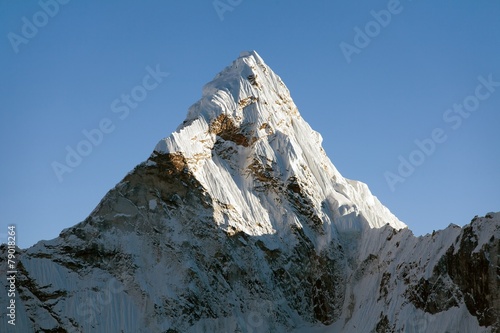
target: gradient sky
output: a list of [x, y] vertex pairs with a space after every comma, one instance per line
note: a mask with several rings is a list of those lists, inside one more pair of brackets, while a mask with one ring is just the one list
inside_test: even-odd
[[[287, 85], [302, 115], [324, 138], [323, 146], [338, 170], [346, 177], [366, 182], [374, 194], [418, 236], [453, 224], [464, 225], [475, 216], [500, 209], [500, 87], [478, 88], [481, 77], [500, 83], [500, 2], [492, 0], [478, 1], [372, 1], [355, 4], [351, 1], [222, 0], [218, 1], [67, 1], [55, 9], [53, 0], [15, 1], [0, 1], [0, 107], [0, 175], [0, 241], [5, 241], [8, 224], [17, 225], [18, 246], [29, 247], [39, 240], [56, 238], [60, 231], [85, 219], [107, 192], [139, 163], [146, 160], [158, 141], [172, 132], [185, 118], [188, 107], [199, 99], [202, 87], [244, 50], [256, 50]], [[71, 173], [64, 174], [60, 183], [51, 166], [54, 161], [64, 163], [67, 145], [74, 149], [85, 137], [82, 131], [95, 129], [106, 117], [114, 126]], [[170, 73], [122, 120], [110, 105], [141, 84], [148, 67]], [[386, 179], [386, 171], [398, 175], [400, 157], [422, 163], [391, 188]], [[419, 154], [415, 139], [427, 143], [436, 128], [445, 136], [428, 155]], [[458, 119], [452, 106], [465, 102], [476, 111]], [[368, 28], [369, 42], [356, 34]], [[340, 43], [349, 44], [350, 56], [345, 56]], [[39, 25], [36, 32], [24, 26], [35, 22]], [[40, 13], [45, 2], [52, 16]], [[375, 23], [374, 13], [380, 13], [383, 24]], [[382, 10], [392, 10], [390, 21], [383, 14]], [[472, 97], [478, 89], [482, 100]]]

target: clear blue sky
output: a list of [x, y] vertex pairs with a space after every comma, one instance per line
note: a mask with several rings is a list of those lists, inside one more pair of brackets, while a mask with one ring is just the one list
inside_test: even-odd
[[[16, 224], [20, 247], [32, 246], [37, 240], [55, 238], [61, 230], [85, 219], [102, 197], [136, 165], [147, 158], [158, 141], [172, 132], [185, 117], [188, 107], [200, 98], [202, 86], [245, 50], [255, 49], [288, 86], [302, 115], [324, 138], [323, 146], [335, 165], [345, 177], [366, 182], [376, 196], [418, 235], [444, 228], [451, 223], [464, 225], [475, 215], [500, 210], [500, 86], [480, 87], [479, 76], [500, 83], [500, 1], [464, 1], [372, 1], [355, 4], [351, 1], [254, 1], [220, 0], [218, 13], [212, 1], [70, 1], [55, 8], [52, 0], [47, 0], [47, 9], [52, 16], [41, 13], [42, 7], [37, 1], [0, 1], [0, 107], [1, 241], [5, 241], [8, 224]], [[67, 145], [74, 148], [86, 137], [81, 131], [95, 129], [104, 118], [110, 119], [113, 128], [81, 163], [59, 181], [52, 168], [53, 161], [64, 163]], [[159, 83], [148, 81], [150, 91], [127, 116], [112, 111], [111, 104], [141, 84], [149, 66], [153, 71], [158, 64], [159, 70], [170, 74]], [[411, 172], [403, 172], [405, 181], [395, 183], [392, 190], [386, 179], [387, 170], [398, 176], [399, 156], [420, 164]], [[430, 156], [419, 153], [415, 140], [431, 139], [435, 128], [443, 130]], [[453, 110], [453, 105], [463, 103], [473, 111], [460, 114]], [[390, 10], [391, 19], [381, 13], [377, 24], [372, 11]], [[369, 43], [357, 34], [356, 27], [372, 36]], [[28, 27], [35, 22], [39, 25], [36, 32]], [[136, 88], [137, 96], [146, 91]]]

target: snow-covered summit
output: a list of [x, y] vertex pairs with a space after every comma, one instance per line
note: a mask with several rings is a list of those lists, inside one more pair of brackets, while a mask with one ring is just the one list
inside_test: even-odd
[[[172, 136], [160, 142], [155, 149], [160, 152], [178, 151], [175, 145], [181, 143], [177, 134], [182, 132], [187, 127], [198, 130], [207, 126], [221, 116], [227, 117], [238, 127], [250, 125], [254, 131], [252, 133], [256, 138], [265, 135], [271, 129], [282, 129], [289, 133], [289, 127], [283, 125], [289, 123], [292, 116], [300, 117], [297, 109], [290, 97], [290, 93], [280, 78], [269, 68], [255, 51], [242, 53], [233, 63], [222, 71], [210, 82], [203, 87], [201, 99], [190, 108], [186, 119]], [[199, 146], [183, 150], [184, 154], [189, 154]], [[317, 139], [321, 141], [319, 134], [315, 133]]]
[[[233, 63], [222, 71], [210, 82], [204, 86], [201, 100], [189, 109], [187, 121], [203, 116], [207, 121], [214, 119], [222, 113], [232, 117], [239, 125], [250, 121], [258, 126], [271, 120], [274, 126], [292, 111], [297, 112], [295, 105], [290, 105], [291, 110], [285, 110], [278, 104], [250, 109], [245, 107], [258, 102], [265, 104], [278, 100], [290, 100], [290, 93], [280, 78], [269, 68], [255, 51], [242, 53]], [[279, 114], [270, 118], [269, 110]]]
[[[400, 221], [372, 195], [365, 184], [343, 178], [326, 155], [321, 145], [322, 138], [301, 116], [281, 78], [272, 71], [255, 51], [245, 52], [204, 87], [201, 99], [190, 108], [186, 119], [173, 134], [157, 143], [154, 154], [180, 153], [186, 158], [189, 167], [204, 187], [222, 203], [232, 203], [236, 208], [236, 218], [231, 221], [241, 220], [237, 228], [251, 234], [276, 233], [278, 222], [294, 207], [280, 207], [278, 215], [270, 216], [269, 211], [276, 211], [273, 201], [268, 192], [263, 193], [259, 190], [264, 184], [277, 190], [295, 185], [295, 195], [307, 197], [307, 212], [317, 220], [316, 224], [322, 224], [327, 234], [334, 234], [338, 231], [360, 231], [365, 227], [378, 228], [388, 224], [397, 229], [406, 228], [405, 224]], [[247, 221], [264, 220], [257, 229]], [[335, 231], [328, 230], [333, 221]]]

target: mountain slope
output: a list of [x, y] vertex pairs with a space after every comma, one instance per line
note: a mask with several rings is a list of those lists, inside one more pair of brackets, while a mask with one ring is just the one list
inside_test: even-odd
[[[57, 239], [40, 242], [18, 254], [16, 329], [23, 332], [279, 332], [325, 330], [329, 332], [345, 331], [376, 332], [472, 331], [477, 332], [498, 330], [499, 298], [498, 260], [500, 232], [500, 214], [491, 214], [462, 229], [452, 226], [431, 236], [417, 237], [372, 195], [365, 184], [343, 178], [321, 148], [321, 136], [312, 130], [300, 115], [284, 83], [263, 61], [256, 52], [245, 52], [203, 88], [202, 98], [190, 108], [186, 119], [173, 134], [159, 142], [149, 158], [135, 168], [107, 194], [85, 221], [62, 231]], [[12, 328], [2, 321], [1, 331]], [[1, 314], [5, 319], [6, 307], [2, 306]], [[7, 250], [3, 245], [1, 261]]]

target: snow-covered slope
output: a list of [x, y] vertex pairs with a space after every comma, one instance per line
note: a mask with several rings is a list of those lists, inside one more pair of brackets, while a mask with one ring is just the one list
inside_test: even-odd
[[[410, 230], [373, 196], [365, 184], [343, 178], [321, 148], [321, 137], [301, 117], [284, 83], [263, 61], [256, 52], [245, 52], [204, 87], [202, 98], [190, 108], [186, 119], [173, 134], [159, 142], [150, 157], [133, 170], [107, 194], [85, 221], [65, 230], [54, 240], [40, 242], [18, 254], [16, 331], [4, 321], [0, 322], [1, 331], [36, 332], [278, 332], [494, 332], [499, 330], [499, 278], [500, 214], [491, 213], [463, 228], [454, 226], [425, 237], [414, 237]], [[6, 246], [1, 246], [0, 273], [5, 274]], [[2, 303], [0, 314], [6, 319], [6, 306]]]

